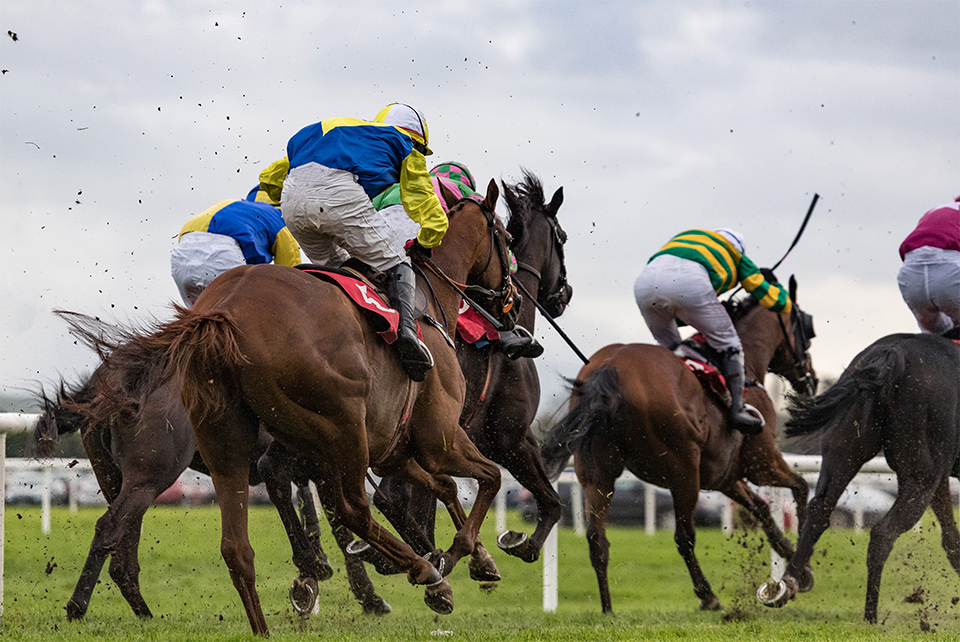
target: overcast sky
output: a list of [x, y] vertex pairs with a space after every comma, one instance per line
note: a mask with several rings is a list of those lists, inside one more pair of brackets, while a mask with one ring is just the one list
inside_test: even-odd
[[[923, 213], [960, 195], [960, 1], [567, 2], [563, 1], [306, 2], [33, 0], [4, 3], [0, 33], [0, 186], [4, 244], [0, 256], [0, 393], [92, 370], [96, 358], [74, 342], [51, 310], [63, 308], [122, 322], [168, 317], [178, 293], [170, 275], [168, 254], [184, 221], [222, 199], [244, 197], [263, 166], [284, 155], [287, 140], [303, 126], [327, 117], [373, 117], [388, 101], [410, 102], [426, 113], [436, 162], [454, 158], [467, 164], [479, 181], [519, 179], [522, 166], [541, 176], [548, 196], [563, 185], [566, 198], [558, 216], [569, 237], [566, 260], [575, 298], [559, 323], [587, 355], [611, 342], [652, 340], [633, 301], [632, 283], [647, 260], [672, 234], [693, 227], [734, 227], [746, 235], [747, 253], [759, 266], [775, 264], [792, 241], [815, 192], [822, 198], [800, 243], [778, 271], [782, 280], [797, 274], [800, 304], [816, 318], [812, 351], [821, 377], [836, 377], [859, 350], [886, 333], [917, 330], [896, 286], [899, 244]], [[580, 361], [541, 318], [536, 328], [548, 350], [539, 360], [545, 405], [563, 393], [562, 377], [576, 375]]]

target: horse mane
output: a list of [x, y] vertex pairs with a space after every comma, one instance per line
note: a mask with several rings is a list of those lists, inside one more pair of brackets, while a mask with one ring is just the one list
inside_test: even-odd
[[850, 413], [856, 412], [865, 418], [879, 401], [890, 403], [894, 400], [884, 399], [878, 394], [893, 382], [901, 380], [907, 364], [905, 351], [896, 345], [872, 350], [865, 354], [841, 375], [840, 379], [824, 393], [813, 398], [803, 398], [792, 396], [789, 403], [790, 418], [786, 424], [786, 436], [791, 437], [819, 432]]
[[525, 168], [521, 168], [523, 176], [522, 182], [511, 184], [502, 181], [504, 196], [510, 212], [510, 216], [506, 229], [513, 239], [513, 249], [520, 247], [525, 237], [525, 232], [529, 224], [530, 218], [534, 210], [546, 212], [546, 206], [542, 183], [538, 177]]
[[555, 481], [563, 470], [571, 454], [581, 451], [589, 451], [593, 436], [610, 425], [611, 419], [616, 412], [621, 397], [618, 373], [613, 367], [602, 367], [592, 373], [585, 381], [577, 380], [572, 382], [572, 394], [580, 399], [577, 405], [564, 417], [550, 429], [541, 446], [541, 454], [548, 477], [551, 481]]

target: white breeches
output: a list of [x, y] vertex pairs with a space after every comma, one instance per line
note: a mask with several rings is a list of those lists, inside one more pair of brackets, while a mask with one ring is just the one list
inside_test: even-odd
[[236, 240], [225, 235], [197, 231], [184, 234], [171, 253], [171, 273], [186, 307], [192, 308], [199, 294], [219, 275], [235, 267], [246, 264], [245, 258]]
[[403, 243], [408, 239], [396, 239], [396, 233], [374, 208], [371, 201], [350, 172], [325, 167], [314, 162], [292, 169], [285, 180], [281, 198], [282, 215], [288, 227], [312, 263], [338, 266], [352, 256], [380, 270], [385, 270], [408, 260], [403, 250]]
[[914, 315], [923, 333], [941, 334], [960, 324], [960, 252], [930, 247], [920, 247], [906, 254], [903, 265], [898, 274], [898, 283], [903, 299]]
[[675, 319], [679, 318], [703, 334], [710, 346], [719, 351], [734, 349], [742, 352], [742, 344], [732, 322], [712, 286], [706, 269], [696, 262], [669, 255], [661, 255], [649, 262], [634, 283], [634, 294], [644, 320], [658, 343], [672, 350], [680, 343], [681, 339]]

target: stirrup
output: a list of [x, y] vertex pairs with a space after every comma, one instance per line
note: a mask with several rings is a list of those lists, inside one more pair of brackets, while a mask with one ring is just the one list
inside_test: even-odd
[[514, 336], [508, 341], [504, 340], [505, 333], [501, 333], [500, 342], [500, 350], [509, 358], [515, 360], [522, 357], [535, 358], [543, 354], [544, 350], [528, 330], [522, 326], [516, 325], [513, 331]]

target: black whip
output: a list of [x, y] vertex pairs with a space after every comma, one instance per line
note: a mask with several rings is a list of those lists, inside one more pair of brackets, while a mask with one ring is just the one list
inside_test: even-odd
[[525, 295], [529, 298], [544, 317], [560, 335], [577, 355], [585, 364], [589, 364], [589, 359], [584, 355], [558, 325], [548, 312], [545, 309], [530, 293], [519, 280], [514, 280], [515, 283]]

